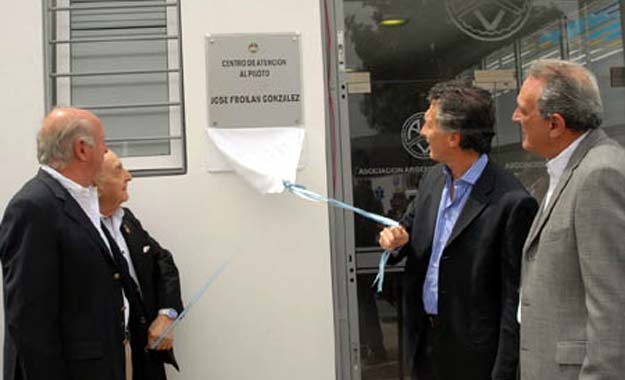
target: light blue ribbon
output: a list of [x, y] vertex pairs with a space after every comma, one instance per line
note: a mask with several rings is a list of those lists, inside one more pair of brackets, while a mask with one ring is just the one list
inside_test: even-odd
[[372, 287], [377, 285], [376, 291], [377, 293], [381, 293], [383, 289], [383, 284], [385, 271], [385, 267], [389, 258], [392, 254], [390, 252], [385, 250], [382, 254], [380, 258], [378, 272], [373, 282]]
[[[364, 210], [350, 205], [332, 198], [328, 198], [306, 189], [304, 186], [284, 180], [283, 184], [286, 190], [299, 197], [310, 201], [326, 203], [333, 206], [351, 211], [376, 222], [387, 226], [394, 227], [400, 226], [399, 222], [389, 218], [373, 213]], [[382, 290], [384, 278], [384, 272], [387, 261], [391, 254], [387, 251], [384, 251], [380, 259], [378, 272], [372, 286], [377, 286], [377, 291], [379, 294]]]
[[392, 219], [373, 213], [364, 210], [350, 205], [332, 198], [328, 198], [306, 189], [304, 186], [292, 183], [288, 181], [283, 181], [284, 186], [288, 191], [304, 199], [319, 202], [324, 202], [336, 207], [345, 209], [353, 212], [384, 225], [389, 226], [401, 226], [398, 222]]
[[150, 349], [155, 349], [170, 332], [174, 330], [191, 309], [199, 300], [204, 294], [211, 284], [213, 282], [217, 279], [229, 264], [232, 259], [233, 258], [229, 258], [214, 272], [197, 292], [196, 292], [188, 303], [187, 306], [167, 329], [154, 341], [150, 347]]

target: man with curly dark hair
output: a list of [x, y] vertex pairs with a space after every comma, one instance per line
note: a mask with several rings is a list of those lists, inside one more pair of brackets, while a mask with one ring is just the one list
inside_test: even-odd
[[413, 380], [509, 380], [516, 378], [518, 362], [519, 326], [516, 319], [522, 246], [537, 209], [537, 203], [514, 176], [493, 163], [488, 156], [494, 131], [495, 116], [494, 101], [488, 91], [460, 82], [445, 82], [432, 87], [429, 96], [430, 103], [421, 132], [430, 145], [430, 158], [439, 163], [431, 168], [421, 181], [419, 193], [412, 204], [411, 211], [400, 222], [402, 226], [385, 228], [381, 233], [379, 243], [385, 250], [396, 251], [393, 261], [406, 257], [404, 280], [404, 318], [408, 357], [411, 362]]

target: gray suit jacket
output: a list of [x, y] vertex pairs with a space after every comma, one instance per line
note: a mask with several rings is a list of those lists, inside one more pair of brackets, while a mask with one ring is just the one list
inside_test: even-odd
[[520, 365], [522, 380], [621, 380], [625, 378], [625, 150], [601, 130], [593, 130], [576, 148], [545, 211], [542, 206], [532, 226], [524, 247], [522, 272]]

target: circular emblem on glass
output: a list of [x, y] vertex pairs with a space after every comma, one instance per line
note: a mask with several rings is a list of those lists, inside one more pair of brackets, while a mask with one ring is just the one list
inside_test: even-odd
[[445, 0], [446, 9], [455, 25], [466, 34], [478, 40], [485, 41], [498, 41], [506, 39], [521, 29], [528, 19], [532, 9], [532, 0], [489, 0], [477, 1], [455, 0]]
[[418, 159], [430, 159], [429, 155], [430, 151], [429, 146], [425, 138], [420, 135], [421, 128], [424, 122], [424, 112], [418, 112], [409, 117], [403, 124], [401, 134], [402, 145], [407, 152], [412, 156]]
[[254, 53], [258, 52], [259, 48], [259, 45], [257, 43], [253, 42], [248, 45], [248, 50], [250, 53]]

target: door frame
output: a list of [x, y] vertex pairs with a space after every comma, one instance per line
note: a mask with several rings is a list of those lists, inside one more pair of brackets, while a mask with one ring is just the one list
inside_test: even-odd
[[[344, 36], [344, 17], [342, 0], [320, 0], [323, 53], [323, 63], [325, 80], [326, 138], [326, 150], [328, 181], [327, 196], [352, 204], [353, 200], [351, 160], [351, 148], [345, 63]], [[330, 206], [329, 217], [332, 264], [334, 320], [335, 330], [335, 371], [337, 380], [361, 380], [360, 346], [358, 317], [358, 308], [354, 224], [354, 214]]]

